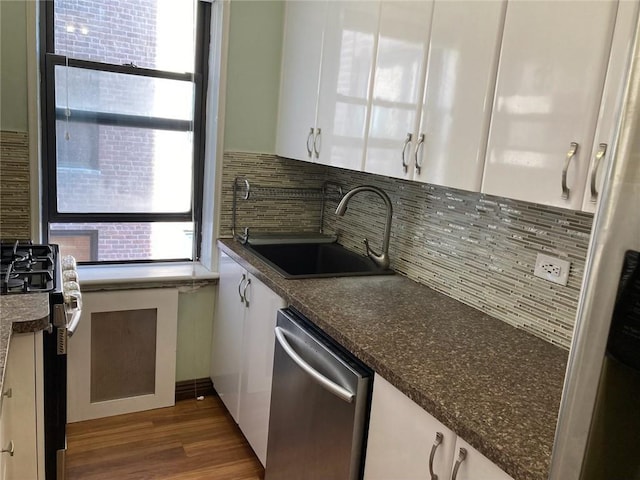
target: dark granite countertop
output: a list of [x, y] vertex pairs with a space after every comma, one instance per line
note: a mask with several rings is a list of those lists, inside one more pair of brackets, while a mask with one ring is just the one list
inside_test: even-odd
[[234, 240], [219, 240], [221, 249], [369, 366], [517, 480], [543, 480], [547, 477], [568, 352], [400, 275], [322, 279], [286, 280]]
[[2, 386], [4, 378], [4, 370], [10, 341], [11, 333], [25, 333], [34, 332], [45, 329], [49, 322], [49, 294], [45, 293], [36, 293], [25, 295], [0, 295], [0, 391], [2, 391]]

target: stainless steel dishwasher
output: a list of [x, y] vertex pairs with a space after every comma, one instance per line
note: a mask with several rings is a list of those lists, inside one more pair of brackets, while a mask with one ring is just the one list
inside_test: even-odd
[[275, 333], [276, 337], [265, 480], [354, 480], [362, 478], [364, 458], [364, 438], [368, 424], [372, 379], [372, 371], [352, 356], [292, 308], [279, 311]]

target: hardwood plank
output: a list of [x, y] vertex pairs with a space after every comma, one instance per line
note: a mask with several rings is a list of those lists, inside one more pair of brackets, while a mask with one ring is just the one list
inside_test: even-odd
[[264, 478], [264, 470], [235, 423], [217, 396], [209, 396], [200, 402], [193, 399], [179, 401], [172, 407], [75, 423], [68, 425], [67, 480], [111, 480], [115, 478], [130, 480], [260, 480]]

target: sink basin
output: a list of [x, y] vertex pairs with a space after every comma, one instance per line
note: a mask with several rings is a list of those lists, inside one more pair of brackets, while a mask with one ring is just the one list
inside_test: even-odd
[[244, 245], [250, 250], [286, 278], [312, 278], [353, 276], [382, 275], [393, 274], [393, 270], [381, 269], [372, 262], [369, 258], [350, 251], [336, 243], [288, 243], [286, 244], [272, 244]]

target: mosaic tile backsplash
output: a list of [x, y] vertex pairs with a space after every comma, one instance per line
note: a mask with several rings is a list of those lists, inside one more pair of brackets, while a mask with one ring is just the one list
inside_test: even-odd
[[30, 240], [30, 175], [28, 134], [26, 132], [0, 131], [0, 238], [8, 240], [15, 239]]
[[[231, 186], [235, 175], [244, 175], [257, 184], [319, 187], [327, 180], [341, 184], [346, 191], [358, 185], [368, 184], [383, 188], [391, 198], [394, 210], [390, 248], [391, 267], [399, 273], [568, 350], [570, 344], [593, 216], [589, 214], [369, 174], [349, 171], [266, 155], [227, 153], [224, 158], [223, 233], [230, 234], [231, 210]], [[380, 248], [385, 218], [383, 203], [375, 194], [363, 193], [352, 198], [345, 216], [341, 218], [334, 214], [336, 201], [328, 201], [325, 207], [324, 231], [339, 234], [339, 242], [349, 249], [364, 253], [363, 238], [368, 238], [374, 250]], [[289, 231], [296, 230], [317, 231], [320, 219], [318, 202], [292, 201], [259, 201], [244, 201], [238, 216], [242, 225], [261, 230]], [[533, 276], [533, 269], [537, 253], [544, 253], [571, 261], [571, 268], [567, 286], [560, 286]]]
[[[232, 220], [233, 182], [236, 177], [244, 177], [249, 181], [251, 188], [255, 190], [259, 187], [271, 187], [320, 189], [327, 177], [327, 167], [280, 158], [270, 155], [232, 152], [224, 154], [223, 165], [221, 222], [220, 236], [230, 236], [232, 231]], [[245, 227], [250, 227], [250, 233], [275, 232], [298, 232], [317, 233], [320, 229], [322, 203], [317, 199], [302, 198], [291, 200], [278, 199], [252, 191], [249, 201], [238, 200], [236, 222], [238, 231], [242, 233]]]

